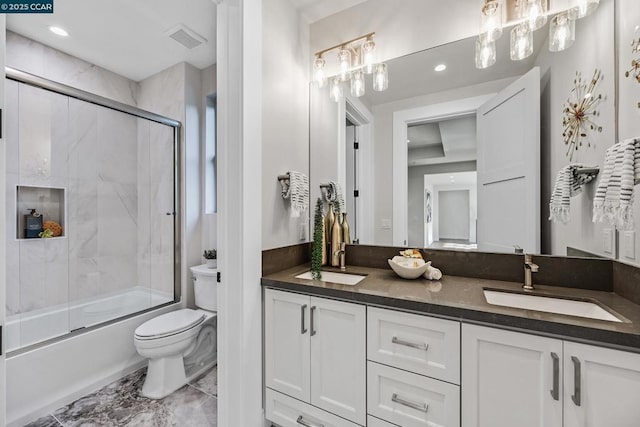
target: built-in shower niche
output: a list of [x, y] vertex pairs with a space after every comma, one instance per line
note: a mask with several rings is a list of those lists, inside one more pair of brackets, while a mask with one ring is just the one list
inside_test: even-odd
[[32, 209], [34, 209], [41, 214], [43, 224], [47, 221], [53, 221], [62, 227], [62, 232], [60, 236], [50, 238], [63, 237], [66, 235], [65, 225], [65, 189], [60, 188], [25, 186], [17, 186], [17, 226], [16, 235], [17, 239], [39, 238], [36, 234], [28, 237], [26, 230], [26, 224], [27, 220], [25, 216], [29, 215]]

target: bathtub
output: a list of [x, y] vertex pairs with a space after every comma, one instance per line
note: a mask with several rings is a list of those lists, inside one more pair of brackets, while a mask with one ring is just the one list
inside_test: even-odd
[[148, 289], [142, 286], [138, 286], [110, 294], [104, 294], [99, 297], [77, 301], [70, 304], [63, 304], [7, 317], [6, 328], [6, 351], [10, 352], [34, 344], [65, 335], [73, 331], [87, 327], [93, 326], [131, 314], [173, 301], [173, 295]]
[[[39, 345], [9, 353], [6, 359], [7, 427], [20, 427], [89, 393], [94, 392], [113, 381], [145, 366], [148, 361], [137, 354], [133, 338], [135, 329], [144, 322], [158, 315], [184, 307], [184, 301], [165, 305], [156, 309], [107, 323], [103, 322], [148, 308], [152, 304], [160, 304], [172, 301], [172, 296], [159, 293], [150, 293], [148, 288], [139, 287], [89, 300], [79, 301], [69, 306], [57, 307], [25, 313], [13, 319], [8, 331], [14, 346], [45, 340], [49, 340]], [[81, 324], [93, 327], [80, 334], [69, 334], [70, 326]], [[58, 335], [60, 339], [50, 339]]]

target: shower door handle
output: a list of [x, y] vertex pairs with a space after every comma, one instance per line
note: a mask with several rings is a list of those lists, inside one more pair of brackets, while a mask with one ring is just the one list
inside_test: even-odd
[[167, 212], [166, 215], [169, 216], [175, 216], [175, 212]]

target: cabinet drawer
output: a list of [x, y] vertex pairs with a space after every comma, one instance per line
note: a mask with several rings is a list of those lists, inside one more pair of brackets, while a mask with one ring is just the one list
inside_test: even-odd
[[358, 425], [315, 407], [280, 393], [267, 388], [266, 391], [266, 418], [270, 421], [282, 427], [302, 427], [306, 426], [313, 427], [358, 427]]
[[396, 424], [392, 424], [374, 417], [368, 415], [367, 420], [367, 427], [397, 427], [397, 425]]
[[368, 411], [371, 415], [404, 427], [460, 427], [460, 391], [458, 386], [448, 383], [375, 363], [368, 361], [368, 392], [367, 397]]
[[377, 308], [368, 308], [367, 331], [368, 340], [367, 349], [367, 359], [456, 384], [460, 384], [460, 326], [459, 322]]

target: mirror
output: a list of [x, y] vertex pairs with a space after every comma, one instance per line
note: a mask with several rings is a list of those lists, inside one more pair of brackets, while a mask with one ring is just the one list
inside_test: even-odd
[[[593, 14], [576, 22], [575, 44], [562, 52], [549, 52], [548, 25], [534, 33], [534, 53], [522, 61], [512, 61], [509, 57], [509, 28], [497, 43], [497, 64], [479, 71], [474, 63], [475, 37], [388, 60], [389, 88], [383, 92], [374, 92], [368, 79], [365, 95], [359, 98], [347, 96], [337, 104], [330, 100], [327, 89], [311, 85], [310, 114], [311, 200], [320, 196], [319, 184], [335, 180], [344, 188], [352, 239], [361, 244], [507, 252], [519, 251], [558, 255], [614, 257], [615, 244], [605, 244], [605, 236], [613, 237], [615, 231], [592, 221], [592, 206], [597, 180], [583, 186], [583, 192], [570, 199], [570, 220], [566, 223], [549, 221], [549, 203], [558, 172], [570, 163], [563, 135], [563, 110], [574, 89], [577, 71], [587, 83], [598, 69], [604, 76], [594, 90], [603, 95], [595, 120], [602, 131], [589, 132], [571, 161], [602, 168], [605, 151], [616, 138], [615, 105], [614, 0], [604, 0]], [[434, 70], [440, 64], [447, 66], [443, 71]]]

